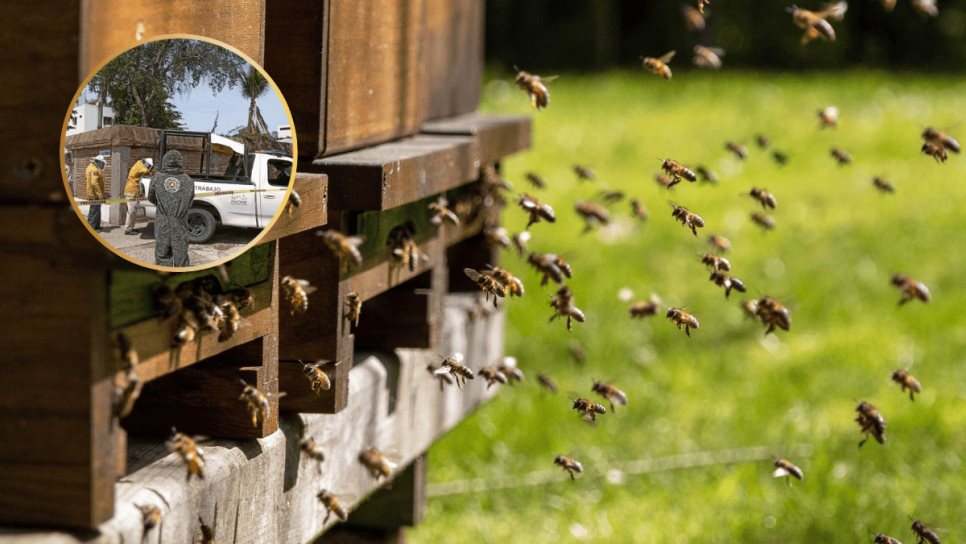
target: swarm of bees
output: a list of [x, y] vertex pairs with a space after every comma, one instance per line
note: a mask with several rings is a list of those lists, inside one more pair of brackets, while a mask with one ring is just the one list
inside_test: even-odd
[[180, 284], [175, 291], [165, 285], [159, 286], [155, 292], [155, 303], [160, 312], [160, 319], [165, 320], [175, 317], [171, 346], [177, 348], [195, 341], [201, 333], [218, 333], [218, 342], [228, 341], [242, 325], [242, 319], [240, 311], [254, 305], [254, 296], [250, 289], [243, 288], [223, 293], [217, 293], [217, 283], [213, 277], [206, 276]]
[[896, 273], [891, 277], [891, 283], [901, 292], [901, 297], [898, 304], [901, 306], [912, 300], [919, 300], [924, 303], [928, 303], [931, 297], [928, 287], [923, 283], [914, 279], [909, 276], [904, 274]]
[[862, 401], [856, 407], [857, 416], [855, 420], [858, 424], [864, 437], [859, 443], [859, 447], [863, 446], [871, 435], [879, 444], [885, 444], [885, 431], [886, 425], [884, 417], [880, 414], [877, 408], [868, 402]]

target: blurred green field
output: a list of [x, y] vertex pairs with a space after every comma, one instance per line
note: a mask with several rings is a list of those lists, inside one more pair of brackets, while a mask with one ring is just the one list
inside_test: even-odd
[[[484, 111], [533, 115], [533, 149], [505, 162], [505, 173], [517, 192], [526, 191], [556, 206], [558, 221], [533, 225], [531, 249], [568, 255], [575, 271], [571, 285], [588, 321], [568, 334], [562, 321], [551, 322], [546, 289], [525, 262], [506, 251], [502, 264], [524, 278], [527, 296], [508, 301], [507, 353], [516, 356], [529, 381], [508, 389], [436, 445], [430, 452], [430, 484], [481, 478], [488, 481], [558, 470], [558, 479], [546, 484], [432, 497], [425, 521], [408, 534], [412, 542], [869, 542], [876, 531], [913, 543], [909, 515], [942, 529], [943, 542], [962, 541], [966, 532], [966, 378], [966, 319], [965, 156], [952, 156], [944, 166], [918, 153], [923, 126], [946, 127], [966, 143], [966, 78], [856, 72], [820, 74], [682, 73], [669, 83], [643, 73], [611, 72], [590, 76], [566, 75], [553, 83], [550, 109], [534, 114], [522, 92], [499, 80], [485, 86]], [[742, 316], [738, 292], [728, 302], [698, 260], [710, 233], [724, 234], [734, 245], [727, 256], [752, 296], [771, 294], [792, 311], [792, 331], [764, 337], [761, 325]], [[805, 481], [790, 487], [771, 477], [771, 459], [634, 474], [614, 471], [623, 461], [760, 446], [770, 455], [789, 455], [806, 471]], [[646, 223], [632, 222], [626, 201], [611, 207], [618, 218], [612, 228], [583, 236], [572, 204], [607, 187], [642, 199], [652, 214]], [[632, 322], [616, 292], [626, 286], [640, 299], [657, 292], [667, 305], [686, 306], [702, 323], [690, 340], [662, 316]], [[610, 381], [628, 392], [629, 406], [588, 426], [570, 408], [569, 391], [595, 399], [589, 389], [593, 378]], [[711, 167], [722, 178], [719, 186], [683, 183], [670, 192], [655, 185], [659, 156]], [[853, 408], [860, 399], [876, 404], [888, 422], [886, 446], [870, 442], [860, 449]], [[775, 231], [761, 232], [747, 217], [758, 205], [746, 193], [753, 186], [767, 187], [778, 199]], [[899, 294], [888, 281], [899, 270], [927, 283], [934, 301], [897, 307]], [[669, 197], [701, 215], [707, 224], [697, 238], [670, 217]], [[909, 367], [926, 388], [913, 404], [889, 378], [893, 369]], [[551, 463], [559, 452], [581, 459], [588, 473], [572, 481]], [[839, 129], [819, 131], [816, 110], [832, 103], [842, 110]], [[753, 144], [757, 132], [792, 158], [781, 168]], [[534, 380], [538, 370], [551, 374], [561, 386], [561, 395], [542, 394]], [[569, 168], [578, 162], [597, 170], [597, 182], [579, 184]], [[503, 215], [510, 233], [525, 226], [524, 212], [512, 204]], [[828, 154], [833, 144], [852, 152], [855, 163], [840, 169]], [[723, 150], [725, 140], [742, 141], [750, 150], [743, 164]], [[589, 358], [583, 367], [572, 362], [566, 347], [570, 340], [581, 342]], [[879, 194], [871, 185], [873, 175], [883, 175], [896, 185], [895, 195]], [[542, 191], [528, 187], [523, 174], [538, 171], [551, 185]]]

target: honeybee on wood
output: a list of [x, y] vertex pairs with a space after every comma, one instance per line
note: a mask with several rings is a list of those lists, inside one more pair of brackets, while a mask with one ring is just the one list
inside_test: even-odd
[[705, 254], [700, 261], [713, 273], [715, 271], [731, 271], [731, 266], [730, 261], [727, 259], [718, 255], [710, 254]]
[[530, 232], [525, 230], [515, 234], [511, 238], [511, 242], [518, 255], [521, 257], [525, 256], [527, 252], [529, 242], [531, 238]]
[[[215, 544], [215, 532], [214, 528], [206, 524], [202, 517], [199, 514], [198, 519], [199, 525], [199, 529], [201, 534], [201, 538], [198, 544]], [[217, 515], [216, 520], [217, 522]]]
[[239, 311], [249, 308], [254, 306], [255, 301], [253, 292], [247, 288], [240, 288], [227, 293], [226, 295], [235, 305]]
[[932, 127], [927, 127], [922, 134], [924, 141], [955, 153], [960, 153], [961, 147], [958, 141], [945, 133]]
[[195, 439], [172, 428], [172, 436], [166, 441], [166, 445], [170, 451], [178, 454], [187, 468], [187, 475], [186, 480], [189, 482], [192, 476], [196, 476], [200, 479], [205, 479], [205, 462], [203, 450], [197, 444]]
[[924, 283], [915, 280], [907, 275], [897, 273], [892, 276], [891, 283], [900, 290], [901, 294], [899, 305], [902, 305], [912, 300], [917, 299], [925, 303], [929, 302], [931, 298], [928, 288]]
[[575, 474], [584, 471], [581, 463], [573, 458], [562, 455], [557, 455], [554, 460], [554, 464], [561, 467], [564, 470], [568, 472], [572, 480], [575, 480]]
[[550, 205], [542, 203], [533, 197], [525, 193], [519, 198], [518, 203], [523, 210], [529, 214], [529, 220], [526, 227], [527, 229], [533, 224], [542, 220], [547, 222], [554, 223], [556, 219], [554, 210]]
[[856, 408], [857, 416], [855, 420], [860, 426], [862, 434], [866, 436], [859, 443], [859, 447], [863, 446], [868, 439], [870, 434], [879, 444], [885, 444], [885, 432], [886, 424], [884, 419], [875, 406], [867, 402], [861, 401]]
[[397, 464], [389, 460], [386, 455], [374, 447], [370, 447], [360, 452], [358, 459], [363, 466], [367, 469], [372, 477], [378, 480], [385, 478], [390, 478], [397, 467]]
[[505, 249], [511, 247], [511, 239], [508, 237], [506, 229], [502, 227], [491, 227], [484, 229], [483, 234], [487, 244], [491, 247]]
[[747, 149], [745, 146], [732, 141], [727, 141], [725, 145], [726, 150], [732, 153], [739, 159], [743, 161], [747, 158]]
[[921, 150], [922, 154], [931, 156], [939, 163], [943, 163], [948, 159], [948, 155], [944, 147], [927, 141], [923, 143]]
[[[793, 4], [786, 10], [792, 14], [794, 24], [805, 31], [800, 41], [804, 45], [817, 38], [822, 38], [833, 43], [837, 37], [832, 26], [826, 19], [826, 17], [840, 20], [835, 10], [824, 9], [818, 12], [802, 9]], [[846, 5], [842, 1], [841, 5]]]
[[178, 315], [182, 312], [183, 308], [182, 300], [175, 291], [166, 285], [160, 285], [156, 290], [154, 294], [156, 307], [160, 312], [160, 319], [163, 320], [169, 319]]
[[627, 397], [624, 391], [623, 391], [611, 384], [605, 382], [594, 380], [592, 386], [592, 391], [605, 398], [609, 402], [612, 413], [615, 409], [615, 404], [627, 405]]
[[770, 144], [770, 142], [766, 135], [760, 134], [755, 135], [755, 141], [757, 145], [760, 149], [766, 149]]
[[636, 199], [632, 199], [630, 202], [631, 208], [631, 213], [632, 217], [645, 221], [649, 218], [649, 213], [647, 209], [644, 204], [640, 201]]
[[554, 76], [542, 77], [538, 75], [531, 74], [514, 66], [514, 70], [517, 71], [515, 82], [518, 87], [528, 93], [532, 107], [539, 110], [548, 106], [550, 99], [550, 94], [546, 84], [551, 82], [560, 76]]
[[504, 294], [513, 297], [518, 297], [523, 296], [525, 292], [523, 282], [517, 277], [507, 270], [503, 268], [486, 265], [487, 269], [481, 272], [484, 275], [490, 276], [502, 285], [504, 289]]
[[715, 184], [719, 183], [719, 179], [718, 175], [714, 172], [703, 166], [699, 165], [695, 170], [698, 175], [703, 183], [710, 183]]
[[136, 506], [141, 513], [142, 519], [143, 533], [145, 534], [160, 524], [161, 520], [161, 511], [157, 505], [142, 505], [136, 504]]
[[322, 448], [313, 437], [307, 437], [300, 442], [300, 451], [310, 459], [320, 464], [325, 461], [325, 456]]
[[578, 341], [575, 340], [568, 343], [568, 350], [571, 356], [575, 363], [579, 365], [583, 365], [586, 361], [586, 354], [584, 350]]
[[792, 463], [788, 460], [783, 458], [779, 458], [774, 461], [775, 469], [772, 475], [776, 478], [782, 477], [786, 478], [786, 482], [791, 485], [790, 476], [802, 481], [804, 477], [802, 469]]
[[874, 536], [873, 544], [903, 544], [899, 540], [887, 535], [879, 533]]
[[817, 112], [820, 122], [819, 128], [836, 128], [838, 124], [839, 109], [834, 106], [829, 106]]
[[690, 337], [690, 329], [699, 329], [699, 322], [696, 317], [680, 308], [672, 307], [667, 310], [666, 317], [680, 330], [682, 326], [683, 326], [687, 336]]
[[361, 317], [362, 303], [361, 297], [359, 295], [356, 291], [352, 291], [346, 294], [344, 305], [344, 318], [354, 326], [357, 328]]
[[492, 276], [482, 273], [470, 268], [464, 268], [464, 273], [471, 281], [475, 282], [485, 295], [487, 302], [492, 294], [494, 307], [497, 307], [497, 299], [506, 296], [506, 290], [505, 286]]
[[580, 217], [584, 220], [585, 224], [584, 233], [591, 231], [595, 225], [607, 225], [610, 221], [610, 215], [607, 209], [603, 206], [594, 202], [586, 201], [577, 201], [575, 204], [575, 210]]
[[546, 184], [543, 178], [537, 174], [533, 172], [529, 172], [525, 174], [525, 178], [534, 188], [538, 189], [542, 189], [546, 188]]
[[133, 347], [129, 338], [125, 333], [119, 332], [116, 337], [125, 374], [123, 387], [115, 385], [114, 390], [114, 413], [116, 417], [121, 418], [127, 417], [133, 409], [134, 405], [140, 394], [143, 384], [136, 371], [136, 367], [139, 362], [139, 358], [137, 352]]
[[692, 63], [696, 66], [716, 70], [721, 68], [722, 64], [721, 57], [725, 56], [725, 51], [717, 47], [708, 47], [700, 45], [696, 45], [693, 49]]
[[582, 324], [585, 320], [585, 315], [574, 303], [572, 292], [568, 286], [564, 285], [551, 298], [550, 306], [554, 309], [554, 313], [550, 318], [550, 322], [559, 317], [565, 317], [568, 332], [572, 331], [572, 321], [576, 320]]
[[364, 241], [364, 237], [360, 236], [347, 236], [335, 230], [322, 230], [315, 233], [322, 238], [322, 239], [327, 248], [340, 260], [340, 267], [348, 269], [354, 266], [361, 266], [363, 259], [359, 248]]
[[931, 17], [938, 17], [939, 12], [936, 0], [911, 0], [911, 4], [914, 10], [921, 15]]
[[298, 192], [293, 189], [290, 193], [289, 198], [286, 204], [286, 211], [289, 216], [293, 215], [297, 208], [301, 208], [302, 200]]
[[770, 216], [761, 213], [755, 212], [749, 215], [753, 223], [765, 230], [771, 230], [775, 228], [775, 223], [774, 219]]
[[684, 207], [671, 202], [669, 204], [673, 207], [672, 216], [683, 225], [689, 228], [696, 237], [697, 235], [696, 228], [704, 227], [705, 223], [701, 217]]
[[463, 355], [457, 352], [451, 356], [443, 358], [438, 369], [433, 374], [438, 374], [447, 373], [451, 375], [460, 389], [467, 382], [465, 381], [474, 379], [475, 375], [474, 371], [464, 364]]
[[290, 315], [298, 315], [303, 314], [308, 310], [309, 304], [308, 296], [316, 290], [307, 280], [297, 279], [291, 276], [284, 276], [280, 281], [280, 285], [283, 298], [289, 306]]
[[682, 6], [682, 12], [685, 24], [688, 30], [692, 32], [698, 32], [704, 30], [706, 25], [703, 15], [693, 6], [686, 4]]
[[410, 272], [414, 272], [420, 262], [428, 262], [429, 257], [421, 252], [419, 246], [412, 237], [410, 230], [404, 226], [393, 229], [389, 236], [388, 244], [391, 248], [391, 255], [396, 263], [406, 266]]
[[572, 408], [577, 411], [580, 416], [585, 420], [592, 422], [596, 422], [597, 414], [606, 414], [606, 408], [602, 405], [586, 399], [580, 398], [576, 398], [572, 404]]
[[228, 340], [237, 332], [241, 325], [241, 315], [238, 308], [234, 302], [226, 297], [219, 297], [221, 301], [219, 307], [222, 312], [224, 317], [219, 323], [219, 334], [218, 341], [223, 342]]
[[917, 537], [918, 544], [941, 544], [939, 537], [933, 530], [928, 527], [920, 520], [913, 520], [911, 528]]
[[594, 170], [589, 167], [583, 165], [575, 164], [572, 167], [573, 171], [576, 175], [579, 181], [591, 181], [596, 180], [597, 176]]
[[657, 315], [662, 301], [657, 295], [652, 293], [649, 300], [643, 300], [632, 303], [629, 309], [629, 312], [632, 319], [637, 318], [651, 317]]
[[641, 57], [643, 67], [650, 72], [663, 78], [669, 81], [672, 77], [672, 72], [668, 65], [668, 64], [677, 52], [672, 50], [658, 58], [642, 56]]
[[531, 252], [528, 257], [528, 262], [542, 275], [541, 286], [548, 284], [548, 279], [552, 279], [555, 283], [562, 284], [565, 278], [571, 278], [572, 274], [572, 269], [568, 263], [561, 257], [555, 254], [541, 254]]
[[882, 177], [876, 176], [873, 180], [873, 184], [875, 188], [884, 193], [895, 193], [895, 188], [892, 183]]
[[755, 303], [755, 315], [760, 319], [762, 323], [768, 326], [766, 330], [765, 335], [773, 332], [776, 327], [786, 331], [790, 330], [791, 319], [789, 310], [772, 297], [764, 295]]
[[708, 241], [711, 246], [717, 251], [721, 253], [731, 250], [731, 242], [725, 237], [721, 235], [715, 234], [708, 237]]
[[326, 515], [323, 521], [323, 526], [327, 523], [330, 516], [333, 514], [343, 522], [348, 519], [348, 515], [338, 499], [335, 495], [326, 489], [322, 489], [317, 495], [318, 500], [320, 501], [326, 510]]
[[754, 187], [750, 190], [749, 195], [760, 203], [763, 209], [769, 209], [767, 208], [775, 209], [777, 205], [777, 200], [773, 194], [763, 188]]
[[331, 380], [321, 367], [326, 363], [322, 359], [312, 363], [302, 363], [303, 367], [303, 374], [309, 382], [312, 392], [319, 396], [323, 390], [329, 390], [331, 387]]
[[478, 370], [478, 375], [482, 377], [487, 383], [487, 389], [496, 383], [504, 384], [508, 384], [508, 379], [505, 374], [495, 367], [485, 367]]
[[711, 1], [712, 0], [696, 0], [696, 2], [699, 13], [703, 14], [704, 12], [704, 8], [706, 5], [710, 5]]
[[454, 226], [458, 226], [460, 222], [459, 218], [449, 207], [449, 201], [441, 194], [438, 199], [427, 206], [431, 214], [430, 222], [434, 225], [438, 226], [444, 223], [448, 223]]
[[682, 178], [686, 179], [690, 182], [697, 182], [697, 175], [691, 170], [679, 162], [669, 158], [664, 160], [663, 158], [661, 167], [663, 171], [672, 178], [670, 184], [666, 185], [669, 189], [680, 182]]
[[515, 357], [509, 356], [503, 358], [502, 362], [496, 368], [506, 376], [511, 386], [515, 382], [520, 382], [524, 381], [525, 377], [522, 371], [517, 366], [517, 361]]
[[244, 389], [238, 399], [245, 402], [251, 417], [253, 426], [257, 428], [270, 416], [271, 408], [269, 400], [267, 395], [243, 380], [239, 380]]
[[754, 318], [758, 317], [757, 310], [758, 305], [756, 300], [746, 300], [741, 302], [741, 307], [743, 312], [747, 318]]
[[551, 393], [555, 395], [558, 391], [558, 387], [555, 381], [551, 377], [546, 374], [542, 373], [537, 373], [537, 379], [538, 383], [545, 389]]
[[743, 293], [747, 291], [742, 281], [725, 272], [719, 271], [712, 272], [710, 280], [717, 285], [724, 288], [725, 290], [726, 299], [730, 297], [730, 293], [732, 289]]
[[922, 392], [922, 385], [918, 380], [906, 371], [899, 368], [892, 373], [891, 378], [893, 381], [900, 385], [902, 392], [909, 390], [909, 396], [910, 400], [914, 401], [914, 394]]
[[852, 156], [846, 151], [839, 148], [833, 147], [830, 151], [831, 156], [834, 158], [839, 166], [844, 166], [852, 163]]
[[665, 188], [670, 189], [679, 182], [672, 177], [664, 174], [655, 174], [655, 180], [658, 185]]
[[172, 340], [172, 347], [179, 347], [185, 345], [194, 341], [200, 330], [201, 326], [194, 314], [191, 310], [183, 309], [179, 317]]

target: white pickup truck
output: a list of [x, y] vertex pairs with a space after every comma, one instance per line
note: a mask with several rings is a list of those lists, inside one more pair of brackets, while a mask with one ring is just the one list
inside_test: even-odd
[[[200, 169], [197, 161], [186, 160], [186, 172], [194, 181], [196, 194], [219, 192], [226, 193], [215, 196], [196, 196], [187, 218], [190, 243], [203, 243], [209, 240], [220, 226], [263, 229], [268, 226], [283, 202], [291, 177], [292, 159], [279, 153], [267, 152], [246, 153], [243, 144], [216, 134], [176, 131], [163, 131], [159, 159], [168, 148], [176, 148], [166, 139], [171, 137], [200, 138], [204, 141], [200, 157]], [[144, 200], [142, 204], [147, 218], [155, 218], [156, 206]], [[151, 177], [141, 179], [142, 194], [147, 195]]]

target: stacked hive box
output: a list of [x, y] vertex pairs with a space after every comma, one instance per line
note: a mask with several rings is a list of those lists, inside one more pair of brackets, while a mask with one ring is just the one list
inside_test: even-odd
[[[492, 365], [502, 351], [501, 314], [474, 318], [479, 297], [461, 274], [462, 267], [495, 263], [495, 254], [484, 242], [482, 229], [497, 222], [497, 210], [487, 209], [457, 227], [432, 225], [427, 205], [443, 194], [453, 203], [478, 190], [481, 167], [529, 146], [529, 120], [475, 114], [482, 80], [483, 1], [221, 0], [59, 0], [55, 17], [34, 16], [9, 7], [7, 33], [21, 45], [20, 56], [5, 63], [11, 92], [0, 113], [9, 122], [28, 101], [38, 113], [26, 134], [1, 136], [9, 145], [0, 180], [0, 235], [6, 266], [0, 268], [0, 296], [5, 322], [0, 337], [6, 351], [0, 364], [8, 391], [0, 400], [0, 523], [99, 529], [106, 542], [138, 538], [140, 518], [132, 503], [149, 489], [166, 497], [164, 542], [184, 542], [200, 511], [213, 505], [217, 530], [235, 531], [237, 542], [292, 542], [308, 540], [324, 528], [315, 495], [320, 485], [348, 494], [343, 501], [352, 508], [379, 486], [355, 459], [361, 447], [376, 446], [392, 453], [403, 467], [390, 496], [363, 508], [349, 520], [360, 526], [408, 524], [418, 520], [425, 448], [487, 397], [482, 386], [442, 392], [424, 367], [441, 352], [463, 350], [472, 366]], [[223, 40], [263, 63], [287, 98], [298, 131], [299, 159], [295, 187], [304, 204], [278, 221], [260, 244], [229, 264], [227, 278], [215, 272], [161, 276], [129, 266], [98, 246], [66, 205], [55, 149], [65, 109], [80, 76], [143, 36], [192, 32]], [[224, 289], [249, 287], [257, 303], [242, 314], [247, 324], [225, 343], [211, 333], [179, 349], [170, 348], [172, 322], [158, 320], [152, 292], [162, 283], [172, 287], [206, 273]], [[214, 472], [200, 489], [171, 476], [174, 456], [166, 456], [160, 439], [173, 424], [183, 431], [228, 439], [260, 439], [255, 449], [238, 442], [215, 450], [232, 469]], [[119, 424], [112, 416], [112, 389], [122, 363], [114, 339], [119, 331], [131, 338], [141, 358], [136, 371], [147, 383], [132, 415]], [[320, 228], [365, 237], [362, 266], [350, 267], [321, 244]], [[315, 288], [307, 314], [293, 316], [279, 294], [279, 279], [288, 276], [308, 280]], [[270, 394], [272, 416], [254, 428], [238, 398], [240, 378]], [[299, 461], [298, 442], [312, 434], [330, 452], [326, 474], [320, 477]], [[426, 257], [411, 269], [394, 260], [389, 235], [404, 227]], [[311, 392], [299, 361], [321, 361], [333, 387], [319, 396]], [[239, 534], [239, 509], [261, 488], [260, 499], [288, 506], [259, 505], [248, 530]], [[359, 328], [351, 327], [342, 314], [347, 293], [356, 292], [364, 304]], [[0, 533], [0, 542], [28, 542], [50, 537], [47, 533]], [[39, 73], [64, 74], [51, 85], [33, 88]], [[397, 511], [400, 499], [409, 505], [405, 515], [385, 515], [380, 502]], [[53, 30], [64, 39], [53, 42], [38, 37]]]

